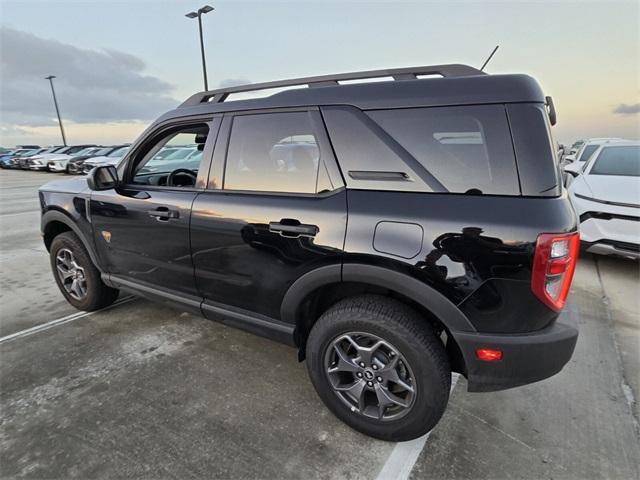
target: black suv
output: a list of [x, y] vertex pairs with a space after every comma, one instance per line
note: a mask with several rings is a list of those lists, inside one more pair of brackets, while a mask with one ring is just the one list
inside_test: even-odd
[[[537, 381], [558, 373], [572, 356], [579, 331], [561, 316], [575, 267], [579, 243], [575, 215], [560, 180], [550, 129], [556, 118], [553, 104], [533, 78], [523, 75], [489, 75], [460, 64], [322, 76], [228, 88], [196, 94], [147, 128], [118, 166], [98, 166], [85, 178], [52, 182], [41, 188], [42, 230], [56, 281], [69, 303], [82, 310], [95, 310], [113, 303], [120, 289], [175, 305], [215, 320], [293, 345], [306, 362], [313, 385], [329, 409], [353, 428], [380, 439], [407, 440], [428, 433], [443, 415], [449, 396], [452, 370], [466, 376], [469, 391], [494, 391]], [[235, 93], [305, 85], [260, 98], [232, 100]], [[166, 148], [195, 148], [197, 161], [171, 160]]]

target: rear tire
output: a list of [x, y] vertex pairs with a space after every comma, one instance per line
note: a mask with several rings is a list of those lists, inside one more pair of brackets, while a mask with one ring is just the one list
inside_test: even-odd
[[77, 309], [85, 311], [94, 311], [112, 304], [117, 298], [120, 291], [106, 285], [100, 277], [100, 273], [93, 263], [85, 247], [77, 235], [72, 232], [64, 232], [53, 238], [50, 249], [50, 258], [53, 274], [57, 284], [67, 301]]
[[409, 306], [391, 298], [373, 295], [364, 295], [343, 300], [333, 306], [320, 317], [311, 330], [306, 346], [307, 366], [314, 387], [326, 406], [340, 419], [356, 430], [379, 439], [391, 441], [406, 441], [425, 435], [437, 424], [446, 409], [451, 383], [451, 370], [445, 350], [430, 324]]

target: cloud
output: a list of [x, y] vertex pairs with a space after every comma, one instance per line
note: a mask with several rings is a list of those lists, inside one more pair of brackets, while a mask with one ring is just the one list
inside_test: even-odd
[[620, 104], [616, 107], [614, 108], [613, 113], [618, 114], [635, 114], [640, 113], [640, 103], [635, 103], [637, 104]]
[[49, 83], [43, 78], [49, 75], [56, 75], [55, 87], [63, 119], [78, 123], [126, 122], [147, 121], [155, 118], [160, 114], [177, 106], [181, 102], [171, 97], [173, 87], [162, 80], [144, 73], [145, 65], [143, 60], [127, 53], [113, 50], [90, 50], [48, 39], [44, 39], [32, 34], [7, 27], [0, 27], [0, 122], [6, 126], [46, 126], [55, 124], [55, 113]]

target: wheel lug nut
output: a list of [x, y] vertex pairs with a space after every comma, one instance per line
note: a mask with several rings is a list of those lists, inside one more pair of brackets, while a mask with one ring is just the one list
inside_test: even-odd
[[358, 372], [357, 375], [360, 379], [361, 378], [363, 377], [363, 374], [360, 372]]
[[367, 385], [370, 387], [374, 386], [373, 385], [373, 382], [369, 381], [368, 383], [367, 381]]
[[383, 381], [382, 377], [378, 376], [377, 379], [378, 382], [382, 382]]
[[365, 367], [365, 364], [362, 362], [361, 363], [360, 361], [359, 366], [363, 368]]
[[372, 365], [373, 370], [377, 370], [378, 368], [378, 366], [374, 364], [373, 367]]

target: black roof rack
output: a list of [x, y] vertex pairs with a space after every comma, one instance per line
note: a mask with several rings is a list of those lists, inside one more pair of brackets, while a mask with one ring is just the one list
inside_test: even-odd
[[383, 77], [391, 77], [395, 80], [412, 80], [424, 75], [440, 75], [444, 77], [460, 77], [482, 75], [487, 74], [473, 67], [460, 64], [439, 65], [377, 70], [365, 71], [291, 79], [235, 86], [202, 92], [193, 95], [180, 105], [180, 107], [193, 106], [204, 103], [217, 103], [224, 102], [229, 94], [294, 86], [302, 86], [315, 87], [339, 85], [340, 81], [371, 79]]

